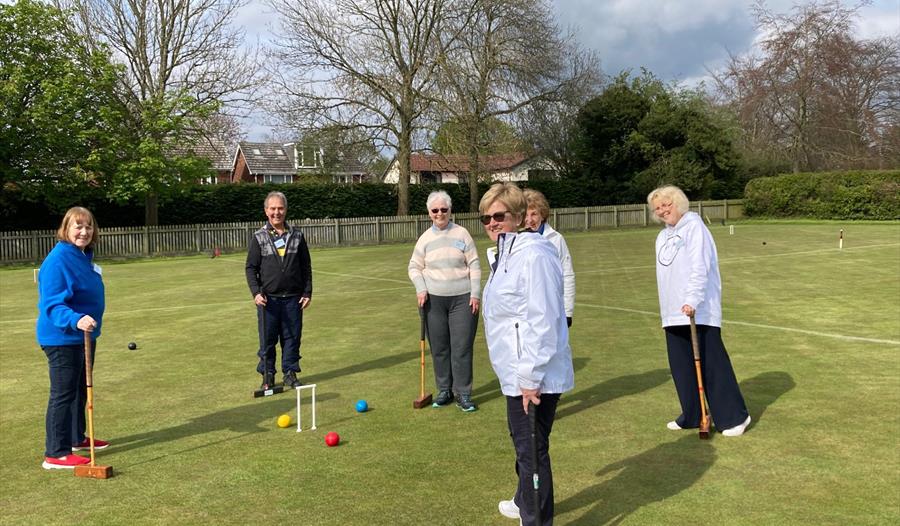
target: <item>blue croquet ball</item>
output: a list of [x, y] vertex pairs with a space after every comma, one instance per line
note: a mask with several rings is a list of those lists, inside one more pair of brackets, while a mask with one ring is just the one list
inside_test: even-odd
[[362, 413], [362, 412], [366, 412], [368, 409], [368, 405], [366, 401], [364, 400], [358, 400], [356, 404], [356, 411]]

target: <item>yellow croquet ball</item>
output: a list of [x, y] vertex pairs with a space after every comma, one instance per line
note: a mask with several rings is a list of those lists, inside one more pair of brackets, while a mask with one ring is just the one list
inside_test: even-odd
[[282, 414], [284, 415], [279, 416], [277, 420], [277, 425], [281, 428], [286, 428], [290, 426], [291, 424], [291, 419], [290, 415], [286, 414]]

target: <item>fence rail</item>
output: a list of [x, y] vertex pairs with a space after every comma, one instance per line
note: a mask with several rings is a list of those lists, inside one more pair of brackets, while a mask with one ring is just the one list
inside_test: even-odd
[[[125, 227], [101, 228], [101, 242], [97, 244], [96, 254], [97, 258], [120, 258], [186, 255], [212, 252], [217, 248], [223, 252], [245, 251], [250, 234], [260, 227], [260, 222], [240, 222], [235, 223], [140, 227]], [[305, 220], [290, 223], [301, 228], [311, 247], [393, 243], [413, 241], [431, 224], [427, 215]], [[647, 226], [651, 221], [651, 211], [646, 204], [553, 209], [548, 222], [558, 231], [570, 231], [641, 226]], [[9, 264], [41, 261], [56, 243], [55, 230], [36, 230], [38, 231], [0, 232], [0, 263]], [[692, 203], [690, 208], [710, 222], [743, 218], [743, 200], [721, 200]], [[477, 213], [460, 213], [453, 216], [454, 221], [464, 227], [476, 237], [484, 235]]]

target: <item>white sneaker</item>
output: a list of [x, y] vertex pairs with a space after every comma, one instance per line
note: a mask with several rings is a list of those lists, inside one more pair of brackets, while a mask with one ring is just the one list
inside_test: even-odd
[[511, 500], [503, 500], [499, 502], [498, 507], [501, 514], [505, 517], [513, 519], [520, 519], [519, 509], [512, 498]]
[[670, 430], [677, 431], [683, 429], [675, 422], [677, 421], [671, 421], [666, 424], [666, 427]]
[[748, 414], [748, 416], [744, 422], [738, 425], [728, 429], [721, 431], [724, 436], [732, 437], [741, 436], [745, 431], [751, 422], [751, 418]]

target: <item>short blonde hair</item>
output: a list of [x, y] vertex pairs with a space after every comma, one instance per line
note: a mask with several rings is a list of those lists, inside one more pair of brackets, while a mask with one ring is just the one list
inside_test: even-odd
[[543, 221], [546, 222], [550, 214], [550, 209], [549, 204], [544, 194], [539, 191], [530, 188], [523, 191], [523, 192], [527, 202], [527, 209], [535, 209], [540, 215]]
[[496, 201], [498, 201], [505, 205], [509, 213], [519, 218], [518, 223], [518, 227], [524, 223], [525, 213], [527, 210], [527, 203], [523, 191], [516, 185], [510, 182], [493, 184], [489, 189], [482, 197], [479, 204], [479, 210], [481, 214], [486, 214], [486, 210]]
[[[655, 189], [648, 194], [647, 199], [647, 203], [651, 208], [651, 212], [654, 207], [654, 201], [661, 199], [670, 200], [681, 214], [687, 213], [690, 204], [688, 198], [679, 187], [672, 185], [667, 185]], [[650, 215], [656, 223], [662, 221], [654, 214]]]
[[91, 240], [85, 248], [85, 251], [92, 250], [98, 241], [100, 232], [94, 216], [88, 209], [78, 206], [70, 208], [65, 214], [57, 231], [56, 236], [59, 241], [71, 242], [68, 238], [68, 230], [72, 223], [78, 220], [82, 220], [91, 225], [93, 229]]

